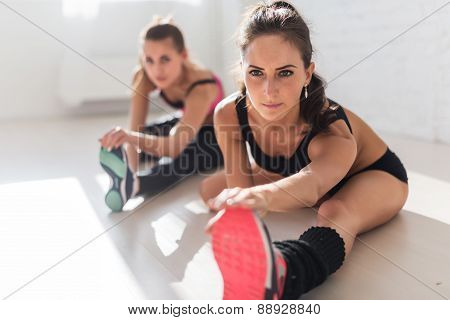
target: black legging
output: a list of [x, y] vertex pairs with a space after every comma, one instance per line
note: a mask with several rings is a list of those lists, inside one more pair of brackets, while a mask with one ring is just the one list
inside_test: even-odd
[[[154, 195], [164, 190], [186, 176], [204, 172], [215, 169], [223, 165], [223, 157], [216, 139], [213, 124], [202, 126], [195, 138], [182, 152], [178, 157], [171, 159], [166, 163], [158, 163], [148, 171], [139, 174], [140, 184], [140, 189], [138, 194], [144, 194], [148, 196]], [[144, 133], [160, 136], [167, 136], [171, 130], [179, 120], [179, 117], [174, 117], [169, 120], [162, 122], [152, 124], [144, 129]], [[142, 154], [141, 159], [152, 160], [159, 160], [159, 158], [148, 154]]]

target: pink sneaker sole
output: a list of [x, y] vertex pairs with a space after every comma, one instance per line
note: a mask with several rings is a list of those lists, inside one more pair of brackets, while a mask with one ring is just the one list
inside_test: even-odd
[[268, 244], [264, 232], [262, 223], [250, 209], [242, 208], [228, 208], [225, 212], [214, 224], [211, 231], [213, 252], [223, 277], [224, 285], [223, 300], [259, 300], [264, 299], [265, 295], [268, 269], [272, 258], [267, 246], [271, 245], [269, 237]]

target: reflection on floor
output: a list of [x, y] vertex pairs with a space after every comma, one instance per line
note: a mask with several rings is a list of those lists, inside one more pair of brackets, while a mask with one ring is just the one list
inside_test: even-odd
[[[102, 200], [108, 182], [98, 163], [98, 137], [114, 124], [126, 124], [126, 119], [122, 116], [104, 118], [92, 117], [67, 120], [18, 122], [12, 124], [2, 124], [0, 128], [0, 141], [4, 151], [0, 160], [1, 169], [0, 190], [0, 251], [2, 255], [0, 266], [0, 293], [2, 298], [64, 299], [68, 298], [159, 299], [220, 299], [222, 289], [221, 276], [214, 262], [208, 237], [203, 232], [204, 225], [212, 215], [202, 204], [196, 191], [202, 178], [198, 176], [187, 179], [169, 191], [147, 202], [137, 210], [120, 213], [110, 213]], [[387, 224], [361, 236], [343, 267], [322, 285], [303, 297], [309, 299], [439, 299], [450, 296], [450, 252], [447, 248], [450, 241], [450, 206], [447, 199], [450, 192], [450, 146], [421, 142], [405, 138], [382, 135], [393, 151], [401, 158], [408, 170], [410, 186], [410, 196], [399, 216]], [[274, 240], [295, 238], [314, 222], [314, 210], [304, 209], [296, 213], [268, 215], [266, 220]]]

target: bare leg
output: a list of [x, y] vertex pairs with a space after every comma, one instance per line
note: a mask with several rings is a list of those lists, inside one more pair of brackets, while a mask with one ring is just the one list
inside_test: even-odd
[[345, 244], [345, 250], [347, 256], [350, 253], [356, 236], [361, 233], [365, 232], [385, 223], [397, 215], [406, 201], [408, 194], [408, 185], [395, 177], [385, 172], [377, 170], [372, 170], [360, 173], [351, 178], [335, 195], [321, 204], [318, 211], [317, 220], [317, 225], [330, 227], [337, 230], [343, 239]]
[[227, 188], [226, 179], [224, 169], [221, 169], [210, 176], [206, 178], [201, 182], [200, 189], [200, 195], [202, 199], [205, 203], [210, 199], [215, 197], [223, 190]]

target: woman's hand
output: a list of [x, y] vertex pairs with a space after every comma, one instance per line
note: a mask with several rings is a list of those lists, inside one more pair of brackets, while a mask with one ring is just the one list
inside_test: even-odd
[[108, 132], [100, 139], [99, 140], [101, 144], [101, 146], [105, 148], [109, 151], [114, 148], [118, 148], [119, 147], [123, 144], [127, 142], [131, 142], [131, 137], [130, 132], [120, 127], [116, 127]]
[[223, 190], [218, 196], [208, 201], [209, 208], [215, 211], [218, 211], [214, 217], [210, 219], [205, 228], [205, 233], [210, 233], [213, 226], [225, 212], [225, 209], [233, 206], [253, 209], [262, 217], [266, 216], [268, 209], [268, 193], [263, 192], [261, 189], [253, 188], [237, 188], [227, 189]]
[[262, 216], [266, 214], [268, 210], [268, 204], [267, 193], [260, 191], [255, 188], [240, 188], [236, 187], [231, 189], [224, 189], [218, 196], [214, 198], [209, 200], [207, 204], [211, 210], [218, 211], [228, 207], [241, 206], [249, 208], [254, 209]]

